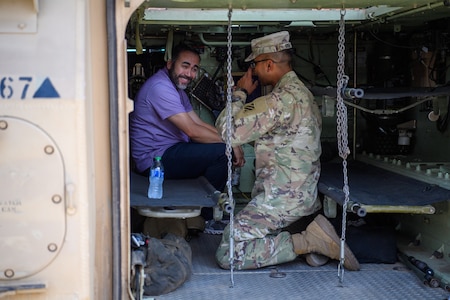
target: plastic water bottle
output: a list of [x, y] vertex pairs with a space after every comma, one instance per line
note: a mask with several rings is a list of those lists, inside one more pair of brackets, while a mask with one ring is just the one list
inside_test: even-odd
[[231, 185], [234, 186], [239, 186], [240, 182], [241, 168], [239, 167], [233, 167], [232, 170], [231, 181]]
[[148, 198], [157, 199], [161, 199], [163, 195], [164, 168], [161, 161], [161, 157], [155, 157], [153, 164], [150, 170], [149, 179]]

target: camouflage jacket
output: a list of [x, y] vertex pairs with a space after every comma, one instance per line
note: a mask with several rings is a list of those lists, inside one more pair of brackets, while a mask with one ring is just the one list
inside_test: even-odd
[[[255, 171], [256, 179], [251, 198], [257, 197], [259, 202], [263, 202], [273, 208], [289, 209], [284, 203], [291, 202], [291, 208], [295, 209], [300, 204], [305, 207], [305, 211], [299, 213], [306, 215], [314, 212], [317, 208], [317, 184], [320, 173], [320, 163], [319, 159], [321, 152], [320, 139], [322, 122], [320, 112], [312, 94], [297, 76], [293, 70], [284, 75], [269, 94], [258, 98], [244, 105], [245, 95], [242, 91], [235, 91], [233, 97], [240, 97], [242, 101], [232, 102], [231, 141], [233, 147], [254, 141], [255, 157]], [[216, 122], [216, 126], [225, 141], [226, 133], [226, 108], [219, 116]]]

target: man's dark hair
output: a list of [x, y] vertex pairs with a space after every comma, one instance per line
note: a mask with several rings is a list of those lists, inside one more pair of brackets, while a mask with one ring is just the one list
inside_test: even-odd
[[279, 63], [285, 63], [289, 65], [289, 67], [292, 67], [293, 53], [292, 49], [288, 49], [277, 52], [267, 54], [269, 58], [273, 59]]
[[194, 48], [188, 45], [181, 43], [174, 48], [172, 52], [172, 61], [176, 61], [182, 52], [190, 52], [197, 55], [200, 59], [200, 55], [198, 51]]

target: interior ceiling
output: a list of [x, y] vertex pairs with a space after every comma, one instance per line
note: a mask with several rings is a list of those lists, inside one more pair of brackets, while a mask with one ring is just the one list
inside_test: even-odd
[[142, 40], [161, 37], [166, 39], [168, 30], [188, 35], [201, 33], [216, 35], [221, 33], [226, 34], [228, 15], [228, 9], [232, 9], [233, 35], [267, 33], [282, 30], [289, 30], [292, 34], [315, 33], [320, 34], [335, 33], [337, 28], [341, 12], [345, 9], [346, 30], [371, 30], [375, 29], [380, 32], [410, 32], [430, 27], [449, 31], [450, 9], [450, 0], [436, 1], [418, 0], [414, 1], [400, 0], [378, 1], [350, 0], [342, 1], [278, 0], [146, 0], [131, 18], [127, 31], [129, 41], [134, 40], [136, 34], [140, 35]]
[[414, 8], [426, 5], [435, 2], [443, 2], [441, 1], [434, 1], [418, 0], [414, 1], [402, 0], [377, 1], [371, 0], [354, 0], [338, 1], [332, 0], [324, 1], [318, 0], [314, 1], [308, 0], [229, 0], [151, 0], [146, 2], [148, 6], [168, 8], [194, 8], [217, 9], [228, 9], [230, 5], [235, 9], [248, 9], [263, 8], [267, 9], [288, 8], [294, 9], [301, 8], [342, 8], [343, 6], [346, 8], [363, 8], [372, 6], [385, 5]]

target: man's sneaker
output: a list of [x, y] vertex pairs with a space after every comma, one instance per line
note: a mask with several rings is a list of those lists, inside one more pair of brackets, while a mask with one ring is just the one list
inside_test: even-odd
[[221, 220], [217, 221], [213, 219], [208, 221], [207, 221], [205, 226], [204, 233], [218, 235], [222, 234], [226, 226], [228, 225], [229, 221], [227, 220]]

